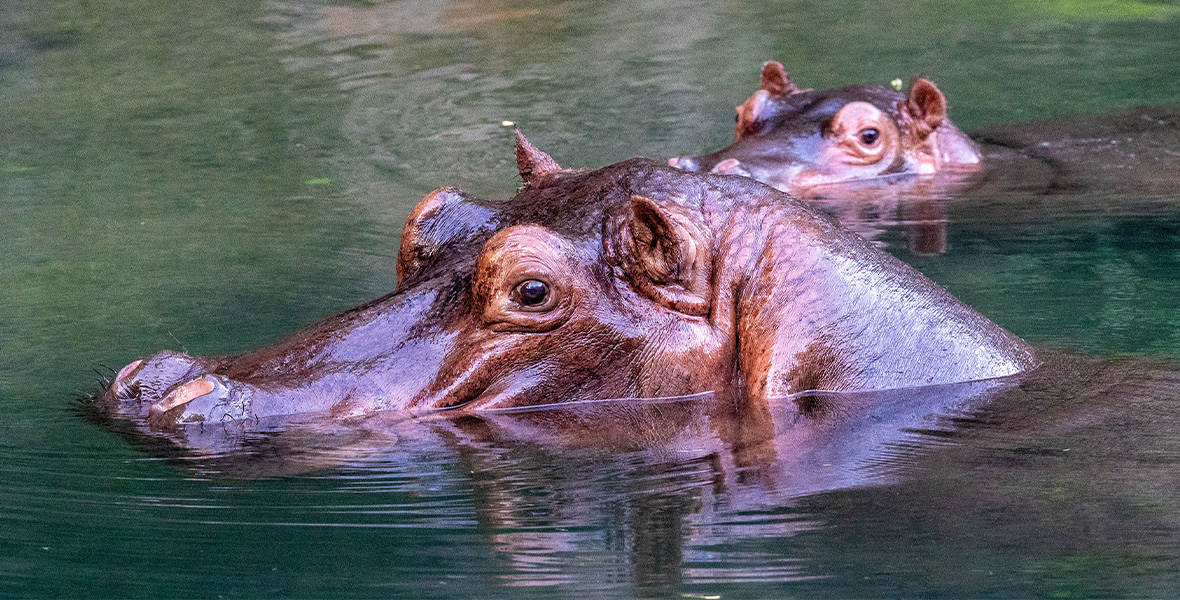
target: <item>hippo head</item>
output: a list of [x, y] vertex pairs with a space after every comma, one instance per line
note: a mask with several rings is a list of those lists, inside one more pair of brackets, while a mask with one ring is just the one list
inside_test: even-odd
[[924, 277], [788, 196], [749, 179], [690, 173], [635, 159], [590, 172], [564, 170], [517, 133], [517, 159], [525, 185], [510, 202], [490, 202], [447, 187], [428, 194], [411, 213], [402, 232], [395, 292], [309, 327], [274, 346], [238, 356], [205, 358], [164, 351], [130, 363], [119, 372], [98, 403], [119, 416], [166, 429], [186, 424], [316, 412], [347, 419], [383, 411], [454, 413], [596, 399], [663, 397], [724, 390], [749, 400], [810, 389], [879, 389], [982, 379], [1016, 373], [1034, 363], [1024, 342], [969, 309]]
[[786, 191], [797, 192], [827, 184], [899, 174], [931, 174], [948, 169], [975, 170], [981, 161], [977, 146], [948, 119], [946, 100], [940, 89], [927, 79], [915, 79], [906, 95], [887, 87], [862, 85], [819, 91], [798, 89], [778, 61], [764, 63], [761, 88], [738, 108], [733, 144], [717, 152], [697, 157], [670, 158], [669, 165], [683, 170], [745, 175]]

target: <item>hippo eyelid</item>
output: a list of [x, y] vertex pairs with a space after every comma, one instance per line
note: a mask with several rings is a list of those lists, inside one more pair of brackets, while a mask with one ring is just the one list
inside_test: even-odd
[[[503, 278], [500, 285], [490, 290], [490, 294], [483, 296], [483, 318], [486, 326], [495, 331], [511, 331], [531, 333], [547, 332], [560, 326], [569, 318], [575, 300], [570, 288], [556, 285], [550, 275], [538, 269], [524, 269], [523, 272]], [[531, 306], [524, 301], [521, 286], [532, 281], [540, 282], [546, 286], [545, 301]]]

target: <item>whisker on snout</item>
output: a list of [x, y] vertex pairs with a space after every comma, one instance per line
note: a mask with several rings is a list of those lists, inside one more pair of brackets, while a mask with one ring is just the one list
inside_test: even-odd
[[97, 364], [91, 369], [98, 377], [98, 382], [100, 389], [104, 392], [109, 389], [109, 388], [112, 383], [115, 370], [103, 364]]

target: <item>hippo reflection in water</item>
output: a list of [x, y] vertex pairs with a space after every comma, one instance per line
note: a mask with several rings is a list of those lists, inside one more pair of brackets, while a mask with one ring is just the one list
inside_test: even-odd
[[492, 203], [446, 187], [427, 195], [410, 214], [404, 229], [397, 263], [398, 285], [393, 293], [320, 322], [271, 347], [239, 356], [209, 358], [164, 351], [125, 366], [97, 403], [115, 415], [162, 431], [190, 424], [318, 412], [340, 420], [382, 412], [470, 414], [483, 410], [613, 398], [658, 398], [714, 391], [747, 406], [805, 390], [880, 390], [997, 378], [1027, 370], [1037, 363], [1025, 342], [964, 305], [932, 281], [797, 200], [750, 179], [684, 172], [637, 158], [590, 172], [564, 170], [517, 133], [517, 161], [525, 185], [511, 201]]
[[857, 85], [820, 91], [798, 89], [780, 63], [771, 60], [764, 65], [761, 88], [738, 108], [733, 144], [707, 156], [670, 158], [669, 164], [679, 169], [748, 176], [793, 194], [823, 185], [902, 174], [930, 175], [947, 171], [971, 172], [978, 169], [982, 158], [978, 147], [948, 119], [946, 98], [933, 82], [916, 78], [906, 94], [881, 86]]

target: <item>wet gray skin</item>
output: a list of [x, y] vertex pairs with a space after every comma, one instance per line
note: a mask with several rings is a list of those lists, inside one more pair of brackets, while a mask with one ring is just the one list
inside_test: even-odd
[[928, 279], [801, 202], [750, 179], [690, 173], [635, 159], [590, 172], [564, 170], [518, 135], [518, 165], [526, 186], [511, 200], [493, 203], [445, 187], [424, 197], [406, 221], [398, 262], [398, 287], [393, 293], [318, 323], [273, 346], [239, 356], [206, 358], [164, 351], [124, 366], [98, 403], [114, 415], [162, 431], [186, 425], [308, 413], [345, 419], [389, 411], [401, 414], [455, 414], [604, 398], [656, 398], [715, 391], [745, 407], [758, 406], [766, 399], [811, 390], [853, 391], [878, 390], [989, 379], [1020, 373], [1038, 364], [1029, 345], [964, 305]]

